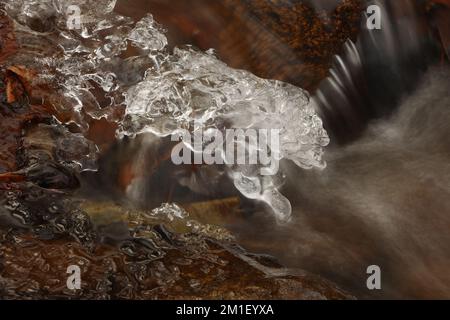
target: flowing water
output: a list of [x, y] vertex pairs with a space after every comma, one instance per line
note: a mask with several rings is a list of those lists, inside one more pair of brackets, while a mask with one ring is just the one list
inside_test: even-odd
[[[281, 227], [269, 222], [263, 215], [257, 213], [247, 225], [236, 226], [242, 242], [254, 250], [265, 250], [280, 258], [287, 265], [301, 267], [324, 275], [361, 296], [397, 298], [447, 298], [450, 290], [449, 274], [446, 270], [450, 262], [448, 234], [450, 205], [449, 146], [449, 101], [447, 92], [450, 84], [449, 68], [430, 70], [422, 80], [416, 93], [404, 98], [399, 108], [390, 118], [373, 123], [361, 139], [344, 147], [330, 148], [326, 154], [327, 169], [323, 171], [302, 172], [288, 165], [289, 181], [286, 194], [293, 201], [293, 219], [289, 226]], [[383, 290], [378, 293], [368, 293], [365, 282], [367, 266], [376, 264], [383, 270]]]

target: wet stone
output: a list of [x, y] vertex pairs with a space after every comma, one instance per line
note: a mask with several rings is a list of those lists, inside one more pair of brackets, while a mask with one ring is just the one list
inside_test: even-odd
[[[44, 298], [119, 299], [302, 299], [332, 298], [345, 299], [352, 298], [327, 281], [299, 272], [287, 272], [283, 276], [282, 268], [266, 257], [260, 259], [246, 252], [231, 240], [215, 239], [213, 233], [208, 236], [204, 227], [199, 234], [188, 227], [187, 217], [175, 218], [179, 224], [170, 225], [170, 220], [132, 209], [121, 208], [112, 204], [90, 204], [84, 205], [85, 211], [79, 208], [68, 213], [52, 208], [62, 216], [41, 218], [48, 221], [21, 231], [2, 232], [0, 240], [0, 297], [6, 299], [27, 298], [31, 299]], [[90, 223], [91, 217], [96, 221], [103, 221], [98, 216], [107, 214], [112, 210], [121, 213], [122, 225], [110, 226], [108, 231]], [[81, 270], [82, 288], [78, 292], [67, 289], [67, 267], [77, 265]], [[116, 241], [104, 241], [106, 232], [112, 238]], [[21, 207], [23, 211], [31, 209]], [[96, 208], [90, 213], [89, 208]], [[40, 214], [34, 210], [33, 215]], [[57, 225], [61, 228], [58, 232]]]

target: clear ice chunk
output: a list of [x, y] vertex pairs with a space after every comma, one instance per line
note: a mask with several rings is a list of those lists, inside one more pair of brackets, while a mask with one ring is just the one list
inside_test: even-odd
[[194, 121], [203, 125], [204, 130], [211, 127], [220, 128], [225, 123], [229, 123], [228, 128], [280, 129], [281, 145], [281, 158], [290, 159], [303, 168], [324, 167], [323, 148], [329, 143], [329, 139], [320, 119], [304, 90], [288, 84], [277, 81], [261, 79], [245, 71], [232, 69], [211, 54], [200, 52], [190, 48], [176, 48], [174, 54], [167, 59], [159, 69], [147, 71], [146, 78], [126, 93], [126, 115], [119, 132], [124, 135], [133, 135], [150, 132], [162, 136], [172, 135], [176, 129], [189, 128]]
[[147, 15], [136, 24], [134, 28], [128, 36], [128, 39], [136, 46], [143, 50], [160, 51], [164, 49], [168, 44], [167, 38], [161, 31], [162, 28], [156, 23], [152, 15]]
[[[202, 52], [189, 47], [175, 48], [172, 54], [167, 48], [168, 41], [163, 29], [149, 14], [135, 24], [130, 18], [121, 16], [113, 12], [117, 0], [0, 0], [9, 16], [16, 21], [16, 38], [21, 50], [8, 62], [12, 64], [29, 64], [38, 73], [34, 84], [42, 83], [54, 93], [41, 97], [54, 106], [64, 123], [76, 124], [84, 134], [89, 129], [88, 118], [119, 122], [118, 137], [132, 136], [149, 132], [163, 138], [178, 133], [181, 129], [198, 130], [218, 129], [222, 132], [228, 128], [239, 129], [278, 130], [280, 139], [279, 149], [270, 151], [279, 160], [288, 160], [305, 169], [326, 167], [322, 155], [329, 142], [328, 136], [307, 92], [297, 87], [278, 81], [261, 79], [247, 71], [233, 69], [217, 59], [212, 50]], [[272, 176], [262, 176], [259, 169], [265, 165], [236, 165], [225, 161], [229, 175], [237, 189], [246, 197], [264, 202], [271, 207], [278, 220], [287, 222], [291, 214], [290, 202], [279, 191], [284, 176], [281, 172]], [[81, 16], [81, 28], [73, 30], [67, 27], [69, 5], [79, 6]], [[137, 56], [124, 58], [123, 54], [131, 46], [138, 48]], [[249, 149], [257, 150], [259, 146], [250, 143]], [[125, 109], [123, 118], [119, 107]]]
[[159, 207], [151, 211], [151, 215], [154, 216], [166, 216], [171, 222], [175, 219], [181, 219], [181, 220], [185, 219], [189, 216], [187, 212], [182, 208], [176, 204], [174, 203], [164, 203]]
[[[232, 69], [215, 57], [211, 52], [206, 53], [188, 47], [175, 49], [173, 55], [168, 56], [159, 68], [149, 69], [144, 80], [129, 89], [126, 95], [126, 113], [118, 133], [123, 136], [133, 136], [144, 133], [152, 133], [162, 137], [169, 136], [184, 128], [191, 128], [195, 122], [194, 131], [200, 125], [204, 131], [213, 128], [223, 130], [227, 128], [235, 128], [276, 129], [280, 131], [280, 150], [271, 150], [279, 152], [279, 159], [291, 160], [302, 168], [325, 168], [325, 163], [322, 157], [324, 147], [328, 145], [329, 139], [320, 119], [309, 99], [308, 93], [297, 87], [277, 81], [261, 79], [246, 71]], [[247, 169], [242, 166], [230, 165], [230, 174], [237, 189], [246, 197], [262, 201], [270, 206], [280, 221], [288, 221], [291, 214], [291, 207], [289, 202], [268, 179], [261, 176], [258, 170], [253, 169], [251, 174], [241, 173]], [[259, 148], [255, 145], [248, 148]], [[196, 150], [195, 145], [190, 148]]]

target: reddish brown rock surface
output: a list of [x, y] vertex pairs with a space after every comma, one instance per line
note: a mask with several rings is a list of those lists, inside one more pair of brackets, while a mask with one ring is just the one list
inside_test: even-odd
[[355, 40], [359, 30], [362, 8], [359, 0], [343, 0], [331, 13], [317, 12], [302, 0], [289, 1], [285, 0], [273, 1], [260, 0], [256, 1], [229, 0], [219, 1], [200, 0], [187, 2], [182, 0], [124, 0], [118, 2], [117, 12], [133, 16], [140, 16], [144, 12], [151, 12], [159, 22], [167, 28], [172, 45], [193, 44], [203, 49], [215, 48], [219, 56], [233, 67], [248, 70], [263, 78], [284, 80], [310, 90], [315, 89], [321, 80], [326, 77], [333, 55], [339, 53], [344, 42], [349, 38]]
[[[270, 276], [262, 270], [269, 269], [282, 272], [281, 268], [273, 268], [265, 267], [251, 257], [244, 257], [216, 242], [205, 239], [201, 250], [190, 244], [179, 242], [176, 247], [165, 249], [162, 257], [154, 259], [145, 256], [146, 251], [134, 252], [135, 256], [128, 255], [112, 246], [98, 245], [92, 253], [77, 242], [66, 240], [39, 240], [32, 236], [22, 235], [15, 237], [16, 242], [3, 241], [0, 245], [0, 298], [5, 299], [27, 298], [32, 299], [47, 298], [116, 299], [307, 299], [347, 299], [352, 298], [330, 283], [319, 278], [306, 274], [279, 276]], [[67, 268], [71, 265], [79, 265], [82, 271], [82, 290], [75, 292], [67, 289]]]

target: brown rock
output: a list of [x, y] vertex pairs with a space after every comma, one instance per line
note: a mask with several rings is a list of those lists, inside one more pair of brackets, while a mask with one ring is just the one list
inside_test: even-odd
[[130, 0], [125, 0], [118, 3], [117, 11], [138, 18], [143, 12], [142, 8], [154, 14], [155, 18], [167, 28], [170, 41], [173, 45], [193, 44], [204, 50], [211, 48], [216, 49], [219, 56], [232, 67], [251, 71], [261, 77], [286, 81], [313, 91], [327, 75], [333, 55], [339, 53], [344, 43], [348, 38], [355, 40], [359, 30], [362, 8], [360, 0], [343, 0], [331, 13], [317, 12], [303, 0], [281, 0], [275, 1], [257, 0], [253, 1], [231, 0], [216, 1], [202, 0], [191, 2], [180, 0], [133, 0], [130, 6]]

